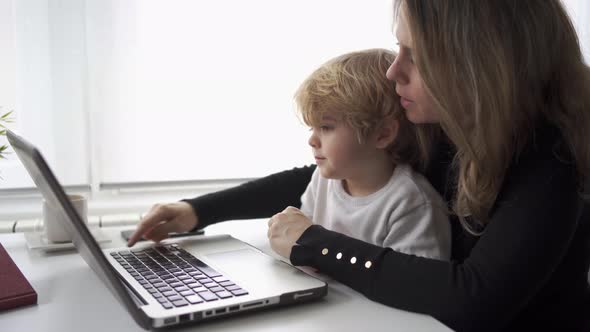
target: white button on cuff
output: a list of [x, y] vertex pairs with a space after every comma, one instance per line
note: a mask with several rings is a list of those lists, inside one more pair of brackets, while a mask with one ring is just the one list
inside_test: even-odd
[[322, 251], [322, 255], [324, 255], [324, 256], [328, 254], [329, 250], [326, 248], [325, 247]]
[[366, 261], [365, 266], [368, 270], [372, 265], [372, 262], [371, 261]]
[[339, 261], [342, 257], [342, 253], [338, 253], [336, 256], [336, 257]]
[[352, 257], [350, 261], [351, 264], [355, 264], [357, 260], [356, 257]]

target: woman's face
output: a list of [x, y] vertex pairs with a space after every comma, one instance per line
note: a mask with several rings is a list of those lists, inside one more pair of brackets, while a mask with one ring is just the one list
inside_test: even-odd
[[408, 120], [415, 124], [426, 123], [435, 123], [439, 122], [439, 114], [434, 110], [432, 99], [426, 92], [422, 79], [413, 61], [412, 52], [416, 53], [412, 48], [413, 42], [407, 22], [403, 7], [402, 8], [396, 29], [396, 36], [399, 43], [399, 53], [395, 60], [388, 69], [386, 75], [389, 80], [395, 81], [396, 85], [396, 91], [401, 98], [401, 103], [406, 112], [406, 116]]

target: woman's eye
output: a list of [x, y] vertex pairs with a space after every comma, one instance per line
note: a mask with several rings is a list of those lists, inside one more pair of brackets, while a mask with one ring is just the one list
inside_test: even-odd
[[320, 126], [320, 130], [323, 131], [328, 131], [333, 129], [333, 127], [331, 126], [327, 126], [323, 125], [325, 126]]

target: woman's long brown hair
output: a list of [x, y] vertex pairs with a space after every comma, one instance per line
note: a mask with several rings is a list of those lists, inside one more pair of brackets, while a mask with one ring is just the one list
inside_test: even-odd
[[536, 125], [542, 120], [559, 129], [566, 145], [568, 156], [559, 156], [575, 162], [581, 191], [590, 169], [590, 71], [585, 64], [575, 29], [560, 0], [503, 0], [483, 1], [461, 0], [444, 1], [428, 0], [396, 0], [396, 15], [405, 15], [413, 39], [414, 59], [425, 86], [441, 116], [441, 126], [457, 149], [455, 160], [458, 169], [457, 192], [452, 206], [468, 231], [476, 233], [464, 220], [467, 215], [481, 225], [487, 224], [490, 211], [501, 188], [507, 168], [528, 142]]

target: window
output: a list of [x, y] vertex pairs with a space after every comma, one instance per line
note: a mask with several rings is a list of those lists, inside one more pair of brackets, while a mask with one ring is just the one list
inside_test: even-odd
[[[16, 122], [12, 127], [38, 145], [63, 184], [93, 186], [167, 182], [258, 177], [276, 171], [313, 162], [307, 144], [308, 130], [298, 121], [292, 100], [296, 88], [311, 71], [329, 58], [347, 51], [374, 47], [393, 48], [391, 0], [299, 0], [295, 1], [251, 0], [190, 1], [186, 0], [0, 0], [0, 100], [3, 110], [15, 109]], [[586, 58], [590, 58], [590, 3], [584, 0], [565, 0], [579, 32]], [[0, 161], [0, 189], [29, 188], [33, 185], [13, 154], [7, 161]]]
[[[312, 0], [284, 1], [262, 0], [242, 1], [236, 0], [214, 1], [94, 0], [4, 1], [3, 5], [11, 8], [14, 29], [15, 95], [14, 107], [18, 117], [14, 128], [40, 146], [62, 182], [70, 185], [84, 184], [113, 185], [135, 183], [258, 177], [276, 171], [313, 162], [307, 143], [308, 130], [298, 121], [292, 99], [295, 90], [305, 77], [324, 61], [346, 51], [376, 47], [389, 48], [393, 46], [391, 0], [370, 1]], [[6, 181], [0, 181], [0, 189], [32, 186], [16, 161], [0, 164]]]
[[[8, 73], [0, 81], [3, 86], [0, 103], [4, 110], [14, 110], [15, 123], [11, 127], [39, 146], [64, 185], [73, 185], [88, 184], [87, 130], [86, 125], [84, 76], [86, 64], [84, 46], [84, 29], [78, 29], [83, 26], [84, 16], [83, 7], [77, 6], [73, 0], [69, 4], [65, 1], [4, 1], [0, 2], [2, 7], [0, 13], [3, 37], [0, 41], [3, 51], [1, 64], [3, 73]], [[6, 161], [0, 161], [0, 171], [3, 178], [0, 182], [0, 188], [26, 188], [34, 186], [28, 175], [13, 153]]]

